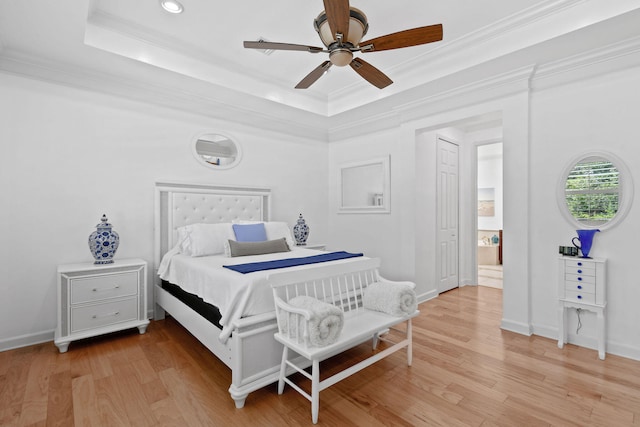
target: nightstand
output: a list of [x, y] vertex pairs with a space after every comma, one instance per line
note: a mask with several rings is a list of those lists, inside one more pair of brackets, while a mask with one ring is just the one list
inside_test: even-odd
[[326, 248], [326, 244], [318, 243], [309, 243], [311, 244], [302, 245], [298, 245], [295, 247], [310, 249], [321, 250], [325, 250]]
[[147, 262], [140, 259], [131, 259], [127, 260], [116, 260], [113, 264], [99, 265], [91, 263], [81, 263], [58, 266], [58, 316], [54, 342], [61, 353], [66, 352], [71, 341], [135, 327], [139, 329], [140, 334], [145, 333], [149, 321], [146, 316], [147, 296], [146, 281]]
[[560, 256], [559, 260], [558, 281], [559, 305], [559, 332], [558, 347], [562, 349], [567, 340], [567, 309], [576, 309], [594, 312], [597, 317], [597, 341], [599, 358], [604, 360], [606, 351], [606, 320], [605, 316], [606, 302], [606, 259], [598, 258], [581, 258]]

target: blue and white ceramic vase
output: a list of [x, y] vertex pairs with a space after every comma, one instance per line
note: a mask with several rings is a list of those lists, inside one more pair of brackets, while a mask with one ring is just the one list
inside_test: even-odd
[[114, 262], [113, 258], [119, 246], [119, 234], [112, 230], [112, 224], [108, 223], [107, 215], [103, 215], [100, 223], [96, 225], [96, 230], [89, 237], [88, 242], [90, 250], [95, 260], [94, 264], [109, 264]]
[[304, 219], [301, 213], [296, 224], [293, 228], [294, 236], [297, 245], [301, 246], [306, 244], [307, 239], [309, 234], [309, 228]]

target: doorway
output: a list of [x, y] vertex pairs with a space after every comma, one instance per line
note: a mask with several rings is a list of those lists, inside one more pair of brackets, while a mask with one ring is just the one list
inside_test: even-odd
[[502, 289], [503, 285], [502, 252], [503, 242], [503, 145], [500, 141], [482, 144], [476, 147], [477, 153], [477, 227], [478, 235], [477, 258], [477, 281], [478, 285]]

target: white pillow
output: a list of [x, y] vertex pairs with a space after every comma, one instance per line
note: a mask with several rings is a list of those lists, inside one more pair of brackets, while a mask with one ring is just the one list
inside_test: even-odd
[[292, 236], [291, 230], [286, 222], [265, 222], [265, 228], [268, 240], [274, 240], [285, 237], [286, 241], [289, 248], [295, 248], [295, 242]]
[[236, 224], [249, 224], [264, 223], [267, 236], [267, 240], [274, 240], [285, 237], [288, 247], [292, 248], [296, 246], [295, 242], [292, 236], [291, 230], [286, 222], [269, 221], [269, 222], [260, 221], [238, 220], [231, 221]]
[[186, 255], [193, 257], [197, 257], [220, 254], [225, 252], [225, 243], [229, 239], [235, 239], [232, 227], [230, 223], [207, 224], [203, 223], [199, 223], [179, 228], [178, 231], [179, 240], [181, 243], [181, 252]]

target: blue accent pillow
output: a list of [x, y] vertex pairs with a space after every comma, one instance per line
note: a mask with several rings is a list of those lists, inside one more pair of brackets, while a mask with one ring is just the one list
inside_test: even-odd
[[241, 242], [262, 242], [267, 240], [267, 237], [265, 228], [264, 223], [257, 223], [255, 224], [233, 224], [233, 228], [236, 239], [236, 241]]

